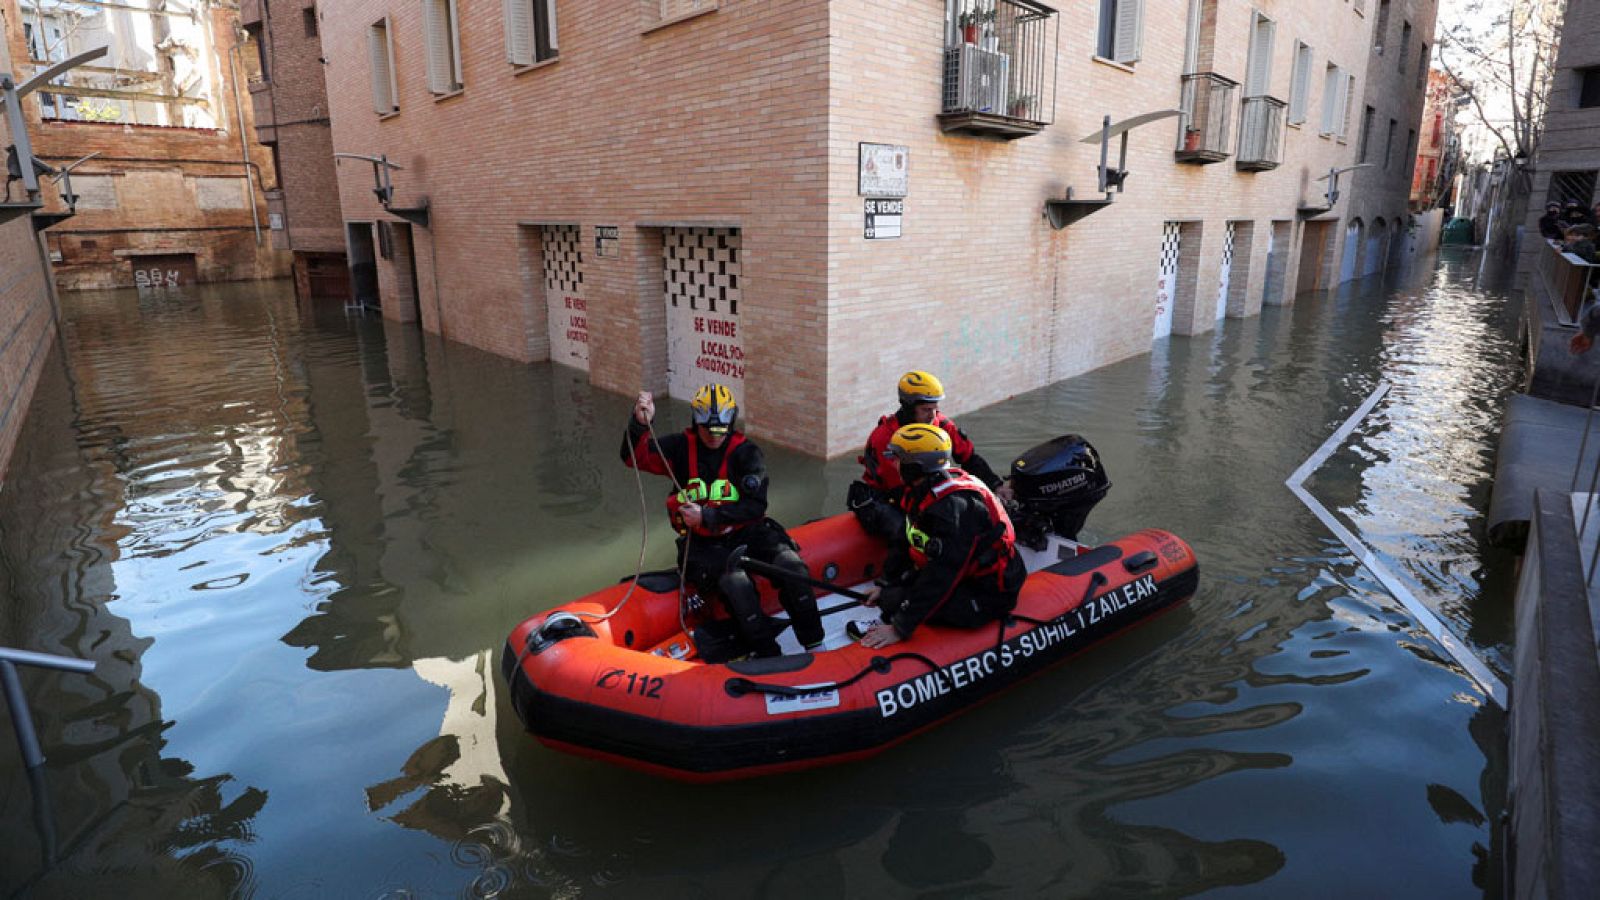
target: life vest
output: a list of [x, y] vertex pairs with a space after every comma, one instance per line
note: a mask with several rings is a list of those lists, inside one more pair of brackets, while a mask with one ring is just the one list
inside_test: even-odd
[[[865, 451], [858, 459], [865, 469], [862, 480], [871, 487], [879, 491], [886, 492], [899, 488], [904, 483], [895, 464], [889, 459], [888, 450], [892, 437], [902, 424], [896, 415], [882, 416], [869, 437]], [[952, 441], [952, 458], [958, 465], [963, 464], [969, 459], [973, 451], [972, 443], [943, 412], [936, 412], [930, 424], [945, 431]]]
[[736, 448], [747, 440], [742, 432], [732, 432], [722, 448], [723, 453], [716, 478], [709, 484], [699, 477], [698, 456], [699, 439], [692, 428], [685, 432], [688, 439], [687, 466], [689, 477], [680, 490], [668, 496], [667, 505], [670, 521], [680, 534], [691, 530], [695, 536], [717, 537], [729, 534], [752, 523], [745, 522], [708, 528], [702, 525], [691, 529], [683, 522], [679, 511], [682, 506], [692, 502], [708, 510], [737, 502], [740, 498], [737, 488], [727, 477], [730, 461]]
[[926, 552], [929, 536], [916, 527], [917, 520], [934, 503], [956, 491], [973, 491], [982, 499], [992, 524], [989, 543], [976, 548], [968, 568], [962, 571], [959, 578], [983, 577], [993, 575], [1001, 580], [1015, 552], [1015, 529], [1001, 502], [981, 480], [959, 469], [948, 470], [947, 476], [926, 490], [907, 496], [903, 502], [906, 518], [905, 531], [913, 564], [920, 569], [930, 560]]

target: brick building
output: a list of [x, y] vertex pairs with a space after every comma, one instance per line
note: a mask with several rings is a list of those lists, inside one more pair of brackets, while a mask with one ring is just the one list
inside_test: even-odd
[[[371, 165], [342, 159], [338, 179], [356, 293], [376, 292], [386, 315], [519, 360], [552, 360], [585, 369], [594, 384], [628, 393], [645, 386], [680, 397], [714, 376], [741, 392], [753, 434], [818, 455], [852, 450], [893, 400], [892, 385], [902, 370], [925, 367], [943, 377], [957, 414], [1147, 350], [1168, 334], [1194, 334], [1335, 281], [1348, 200], [1327, 209], [1321, 175], [1353, 161], [1374, 19], [1367, 0], [1120, 0], [1048, 6], [1031, 0], [647, 0], [601, 5], [558, 0], [352, 0], [326, 12], [321, 27], [336, 151], [388, 158], [394, 190], [387, 210], [377, 201]], [[1183, 111], [1130, 132], [1126, 191], [1097, 206], [1098, 137], [1103, 123], [1163, 110]], [[1409, 172], [1392, 199], [1403, 214]]]
[[[0, 485], [4, 484], [5, 472], [56, 331], [55, 315], [50, 296], [49, 270], [20, 187], [9, 183], [7, 199], [14, 207], [0, 206]], [[0, 40], [0, 73], [17, 74], [7, 44]], [[13, 145], [13, 139], [4, 116], [0, 114], [0, 151]], [[0, 7], [0, 19], [9, 24], [11, 13]]]
[[1349, 210], [1341, 223], [1346, 231], [1339, 266], [1339, 282], [1375, 274], [1401, 260], [1410, 245], [1409, 201], [1433, 46], [1438, 0], [1374, 0], [1370, 13], [1374, 18], [1366, 61], [1366, 79], [1361, 108], [1356, 161], [1371, 166], [1353, 173]]
[[[250, 108], [241, 105], [243, 66], [254, 53], [241, 52], [237, 12], [211, 0], [171, 7], [156, 0], [51, 3], [40, 0], [0, 0], [9, 50], [22, 77], [86, 50], [107, 46], [108, 55], [53, 81], [61, 90], [37, 93], [25, 101], [36, 156], [55, 167], [95, 154], [75, 170], [76, 215], [45, 232], [58, 283], [64, 290], [261, 278], [286, 274], [287, 256], [267, 246], [264, 187], [272, 187], [271, 156], [249, 129]], [[60, 211], [66, 205], [51, 191], [49, 208]]]
[[1538, 220], [1546, 203], [1576, 201], [1587, 208], [1600, 201], [1600, 87], [1600, 0], [1568, 0], [1543, 128], [1536, 154], [1531, 162], [1533, 184], [1525, 222], [1525, 236], [1520, 245], [1519, 276], [1536, 271], [1536, 260], [1548, 251], [1544, 241], [1539, 238]]
[[1411, 204], [1414, 209], [1428, 209], [1434, 207], [1451, 188], [1455, 173], [1454, 159], [1458, 151], [1458, 141], [1455, 128], [1455, 117], [1458, 106], [1458, 94], [1453, 81], [1445, 72], [1435, 70], [1430, 72], [1422, 119], [1411, 192]]
[[275, 189], [266, 193], [272, 247], [292, 251], [296, 294], [301, 298], [349, 299], [349, 284], [322, 57], [319, 11], [313, 0], [241, 0], [240, 20], [258, 54], [258, 77], [249, 82], [257, 139], [271, 151]]

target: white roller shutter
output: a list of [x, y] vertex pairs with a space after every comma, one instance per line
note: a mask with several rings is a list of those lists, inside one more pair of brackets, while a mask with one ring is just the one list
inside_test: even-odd
[[387, 115], [395, 110], [394, 75], [391, 65], [387, 24], [385, 20], [369, 26], [368, 34], [369, 56], [369, 68], [371, 73], [372, 93], [374, 110], [380, 115]]
[[1334, 130], [1340, 138], [1345, 138], [1348, 129], [1347, 124], [1350, 97], [1353, 87], [1353, 75], [1340, 71], [1339, 76], [1337, 109], [1334, 122]]
[[1144, 0], [1119, 0], [1117, 7], [1117, 16], [1115, 36], [1115, 62], [1132, 63], [1140, 59], [1142, 48], [1142, 15]]
[[1296, 124], [1306, 121], [1309, 96], [1309, 81], [1312, 69], [1313, 55], [1312, 48], [1302, 43], [1297, 43], [1290, 102], [1289, 121]]
[[427, 70], [429, 90], [436, 94], [448, 93], [451, 89], [452, 69], [450, 58], [450, 41], [448, 33], [448, 13], [445, 7], [445, 0], [422, 0], [424, 9], [424, 34], [427, 53]]
[[1341, 73], [1337, 66], [1329, 65], [1325, 74], [1323, 97], [1323, 109], [1320, 134], [1333, 134], [1336, 129], [1336, 114], [1341, 104], [1344, 93]]
[[546, 4], [547, 18], [546, 22], [548, 31], [548, 45], [553, 52], [559, 49], [556, 9], [556, 0], [543, 0]]
[[464, 83], [460, 42], [460, 34], [456, 0], [445, 0], [450, 42], [450, 56], [451, 90], [459, 89]]
[[509, 63], [519, 66], [531, 65], [534, 61], [533, 38], [533, 10], [530, 0], [504, 0], [504, 25], [506, 57]]
[[1252, 32], [1247, 83], [1245, 97], [1269, 95], [1275, 25], [1271, 20], [1256, 12]]

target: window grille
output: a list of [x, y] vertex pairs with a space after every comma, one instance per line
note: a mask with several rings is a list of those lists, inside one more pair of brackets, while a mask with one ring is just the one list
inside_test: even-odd
[[940, 119], [943, 130], [1017, 137], [1037, 132], [1053, 120], [1056, 47], [1059, 26], [1055, 11], [1032, 0], [954, 0], [948, 5], [944, 73]]
[[1596, 169], [1585, 171], [1557, 171], [1552, 174], [1546, 201], [1564, 204], [1568, 202], [1575, 202], [1587, 208], [1594, 202], [1597, 173]]

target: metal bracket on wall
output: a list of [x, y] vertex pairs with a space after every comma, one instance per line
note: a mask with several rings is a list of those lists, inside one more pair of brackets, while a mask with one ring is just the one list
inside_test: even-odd
[[[1064, 199], [1047, 199], [1045, 216], [1053, 229], [1059, 230], [1112, 204], [1115, 193], [1123, 192], [1128, 174], [1127, 166], [1129, 133], [1136, 128], [1163, 119], [1183, 115], [1182, 110], [1170, 109], [1143, 114], [1113, 124], [1110, 115], [1104, 116], [1102, 129], [1081, 139], [1081, 143], [1100, 143], [1100, 163], [1098, 169], [1098, 188], [1104, 195], [1103, 199], [1075, 200], [1070, 186]], [[1109, 167], [1109, 148], [1112, 137], [1120, 137], [1119, 161], [1115, 168]]]

